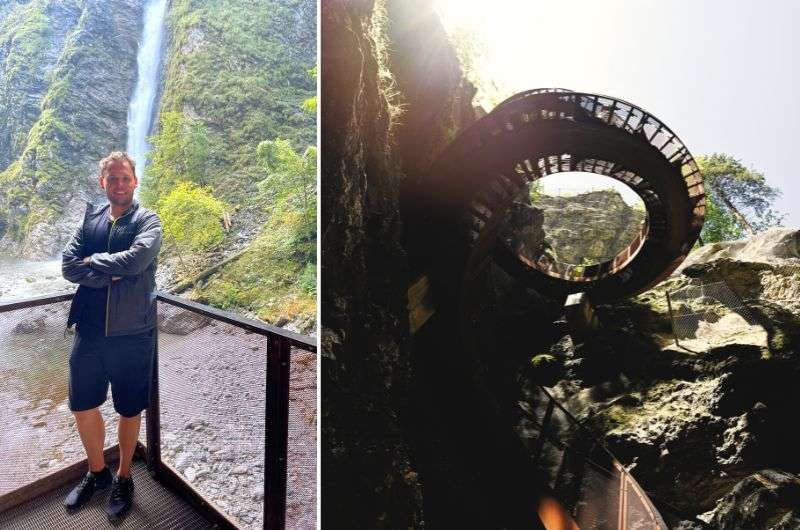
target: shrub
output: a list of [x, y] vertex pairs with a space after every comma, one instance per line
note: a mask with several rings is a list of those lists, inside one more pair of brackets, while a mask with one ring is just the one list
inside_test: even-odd
[[206, 189], [193, 184], [184, 182], [179, 184], [157, 203], [157, 210], [162, 220], [165, 240], [174, 244], [181, 250], [188, 250], [195, 251], [208, 250], [219, 244], [223, 240], [224, 235], [220, 219], [225, 209], [225, 205], [217, 199]]

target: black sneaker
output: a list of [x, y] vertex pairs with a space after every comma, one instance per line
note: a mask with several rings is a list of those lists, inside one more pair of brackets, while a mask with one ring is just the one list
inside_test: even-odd
[[95, 473], [88, 471], [81, 481], [68, 495], [64, 501], [64, 506], [71, 510], [79, 508], [89, 501], [95, 491], [102, 490], [108, 487], [112, 481], [112, 474], [106, 466], [102, 471]]
[[108, 505], [106, 510], [109, 520], [113, 523], [120, 521], [131, 507], [134, 487], [133, 481], [131, 477], [126, 477], [114, 476], [113, 480], [111, 493]]

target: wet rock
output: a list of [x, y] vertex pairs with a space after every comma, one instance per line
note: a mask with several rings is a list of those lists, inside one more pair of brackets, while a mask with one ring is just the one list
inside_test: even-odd
[[231, 474], [236, 475], [244, 475], [249, 473], [249, 469], [247, 466], [243, 465], [237, 465], [231, 470]]
[[260, 486], [252, 490], [251, 496], [252, 500], [257, 501], [262, 501], [264, 497], [264, 490], [263, 486]]
[[168, 333], [176, 335], [186, 335], [209, 324], [211, 320], [210, 318], [191, 311], [179, 311], [165, 318], [160, 315], [159, 322], [159, 330]]
[[12, 328], [12, 333], [25, 334], [41, 333], [45, 328], [45, 316], [38, 316], [31, 319], [21, 321]]
[[176, 456], [175, 461], [175, 466], [178, 471], [183, 471], [185, 467], [189, 464], [190, 455], [187, 453], [181, 453]]
[[737, 484], [730, 493], [721, 499], [710, 522], [713, 527], [722, 530], [738, 530], [744, 528], [774, 529], [799, 528], [791, 525], [800, 520], [800, 477], [787, 472], [770, 469], [765, 469], [749, 476]]

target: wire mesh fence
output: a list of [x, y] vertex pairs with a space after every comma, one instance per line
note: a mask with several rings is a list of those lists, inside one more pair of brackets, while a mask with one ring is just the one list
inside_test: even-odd
[[262, 526], [264, 476], [266, 373], [266, 338], [162, 302], [159, 306], [159, 369], [161, 448], [162, 461], [173, 468], [220, 509], [246, 528]]
[[691, 284], [666, 293], [668, 307], [674, 339], [677, 345], [699, 346], [701, 341], [712, 340], [717, 341], [735, 339], [742, 340], [748, 335], [763, 333], [755, 314], [740, 297], [736, 295], [724, 281], [719, 282]]
[[[259, 528], [263, 526], [265, 467], [265, 422], [268, 337], [167, 303], [159, 303], [159, 358], [161, 449], [162, 459], [243, 528]], [[290, 359], [287, 494], [286, 508], [287, 528], [314, 528], [316, 507], [316, 357], [314, 353], [294, 348]]]
[[[0, 400], [3, 404], [0, 410], [0, 496], [83, 460], [85, 455], [68, 403], [68, 388], [69, 357], [74, 334], [65, 332], [65, 324], [69, 307], [69, 301], [58, 302], [0, 312]], [[111, 447], [117, 443], [114, 426], [117, 415], [109, 399], [99, 408], [108, 426], [105, 433], [105, 448]], [[143, 421], [142, 440], [146, 436]]]
[[667, 526], [659, 513], [630, 474], [604, 447], [540, 386], [530, 391], [521, 404], [525, 412], [520, 429], [523, 438], [527, 443], [538, 469], [542, 471], [546, 485], [567, 511], [581, 529], [602, 530], [617, 529], [621, 530], [634, 529], [666, 530]]
[[[171, 296], [159, 295], [158, 386], [152, 418], [143, 417], [140, 443], [147, 445], [147, 425], [157, 426], [148, 456], [155, 459], [155, 468], [165, 465], [179, 475], [188, 486], [240, 528], [280, 527], [285, 519], [287, 528], [316, 528], [316, 352], [309, 338], [276, 336], [272, 330], [229, 314], [214, 318], [215, 310], [197, 311], [174, 305]], [[65, 331], [70, 295], [10, 304], [0, 304], [0, 396], [5, 406], [0, 408], [0, 455], [0, 497], [86, 459], [68, 402], [69, 355], [74, 335]], [[106, 421], [106, 448], [116, 445], [116, 415], [110, 398], [100, 408]], [[285, 395], [268, 388], [268, 383], [285, 371]], [[286, 354], [276, 355], [279, 348], [286, 348]], [[274, 520], [264, 522], [265, 513]]]

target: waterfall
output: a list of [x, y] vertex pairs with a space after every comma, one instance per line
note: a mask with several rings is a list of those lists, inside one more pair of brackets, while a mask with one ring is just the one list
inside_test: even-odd
[[138, 69], [136, 85], [129, 106], [127, 120], [128, 133], [127, 138], [127, 152], [133, 157], [136, 164], [137, 176], [141, 179], [144, 174], [146, 158], [150, 146], [147, 141], [147, 136], [151, 128], [158, 87], [162, 45], [164, 33], [164, 23], [167, 0], [148, 0], [144, 12], [144, 24], [137, 57], [137, 65]]

